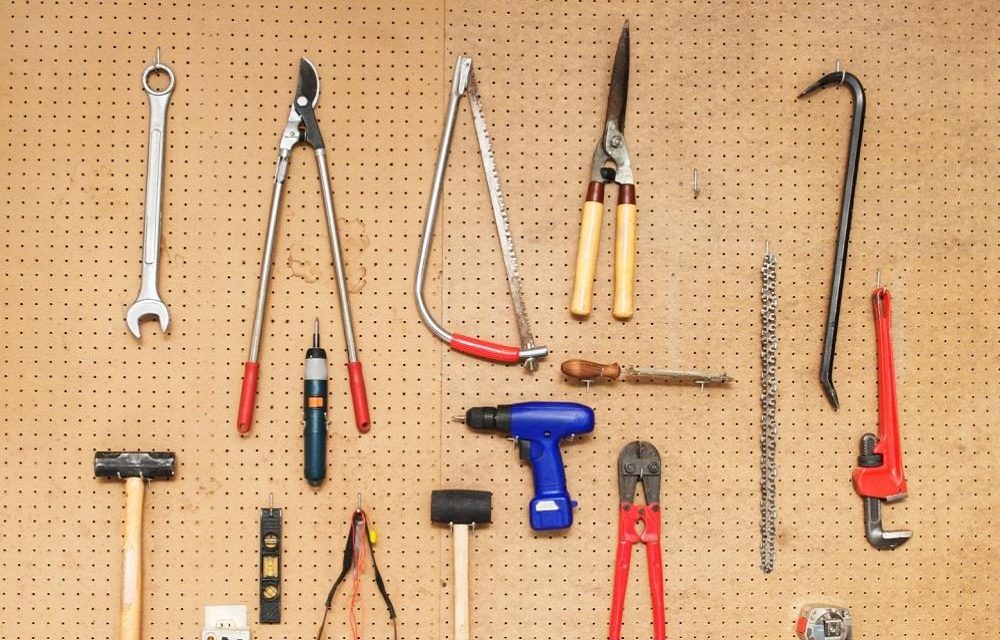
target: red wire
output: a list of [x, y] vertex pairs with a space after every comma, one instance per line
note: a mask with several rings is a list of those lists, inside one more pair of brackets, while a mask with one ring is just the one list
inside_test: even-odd
[[367, 544], [366, 536], [367, 528], [367, 515], [361, 511], [361, 522], [354, 532], [355, 539], [354, 544], [354, 568], [352, 590], [350, 602], [349, 619], [353, 640], [360, 640], [361, 636], [358, 621], [356, 615], [356, 605], [360, 597], [361, 577], [364, 567]]

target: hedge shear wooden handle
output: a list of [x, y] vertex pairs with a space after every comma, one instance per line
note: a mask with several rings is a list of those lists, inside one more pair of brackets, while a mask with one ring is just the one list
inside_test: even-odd
[[615, 260], [614, 279], [614, 293], [612, 314], [616, 319], [625, 320], [631, 318], [634, 312], [633, 294], [634, 290], [637, 219], [637, 209], [635, 201], [635, 187], [631, 184], [621, 184], [618, 191], [618, 204], [616, 210]]
[[574, 281], [571, 303], [571, 313], [576, 316], [585, 317], [591, 312], [594, 280], [601, 233], [602, 221], [604, 210], [604, 183], [593, 180], [589, 185], [585, 202], [583, 207]]

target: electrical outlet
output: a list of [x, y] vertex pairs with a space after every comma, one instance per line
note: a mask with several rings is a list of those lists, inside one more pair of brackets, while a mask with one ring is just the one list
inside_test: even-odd
[[248, 625], [248, 614], [246, 605], [220, 605], [218, 606], [206, 606], [204, 613], [204, 628], [202, 632], [201, 640], [251, 640], [250, 631]]

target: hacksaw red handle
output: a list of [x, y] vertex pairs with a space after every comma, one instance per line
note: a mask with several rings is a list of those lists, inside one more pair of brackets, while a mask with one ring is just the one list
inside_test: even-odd
[[368, 432], [370, 428], [370, 418], [366, 392], [366, 388], [361, 363], [357, 361], [347, 363], [350, 390], [356, 425], [359, 432], [364, 433]]
[[259, 368], [259, 363], [247, 361], [245, 366], [238, 409], [237, 423], [237, 427], [240, 434], [245, 434], [249, 432], [252, 424], [255, 405], [255, 398], [258, 380]]
[[452, 349], [491, 361], [508, 364], [520, 362], [520, 347], [503, 345], [456, 333], [452, 335], [449, 345]]

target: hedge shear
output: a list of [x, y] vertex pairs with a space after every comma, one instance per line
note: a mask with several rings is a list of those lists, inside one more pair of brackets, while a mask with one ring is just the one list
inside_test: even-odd
[[270, 279], [270, 273], [280, 207], [292, 149], [302, 142], [312, 147], [317, 163], [320, 190], [323, 202], [337, 285], [337, 291], [347, 354], [347, 369], [356, 425], [360, 432], [367, 432], [371, 426], [361, 363], [358, 358], [346, 280], [344, 263], [335, 214], [325, 147], [314, 110], [318, 102], [320, 87], [318, 73], [311, 60], [300, 58], [298, 82], [286, 125], [280, 137], [268, 225], [265, 239], [248, 356], [245, 366], [237, 419], [238, 431], [242, 434], [249, 432], [252, 423], [259, 370], [259, 354]]
[[[662, 559], [660, 541], [661, 528], [659, 496], [661, 476], [661, 458], [656, 448], [650, 442], [636, 441], [625, 446], [620, 453], [618, 461], [618, 474], [620, 501], [618, 538], [609, 634], [609, 640], [620, 640], [625, 596], [631, 562], [632, 546], [640, 542], [645, 543], [649, 576], [653, 617], [653, 640], [666, 640]], [[634, 505], [636, 485], [642, 483], [646, 505]], [[642, 522], [641, 530], [636, 530]]]
[[614, 291], [612, 315], [621, 321], [631, 318], [634, 312], [633, 293], [634, 286], [637, 214], [632, 166], [623, 131], [628, 87], [630, 46], [628, 21], [626, 21], [621, 33], [614, 61], [604, 129], [595, 149], [590, 180], [583, 209], [570, 311], [573, 315], [583, 317], [591, 312], [594, 279], [604, 210], [604, 184], [610, 182], [618, 183], [616, 217]]

